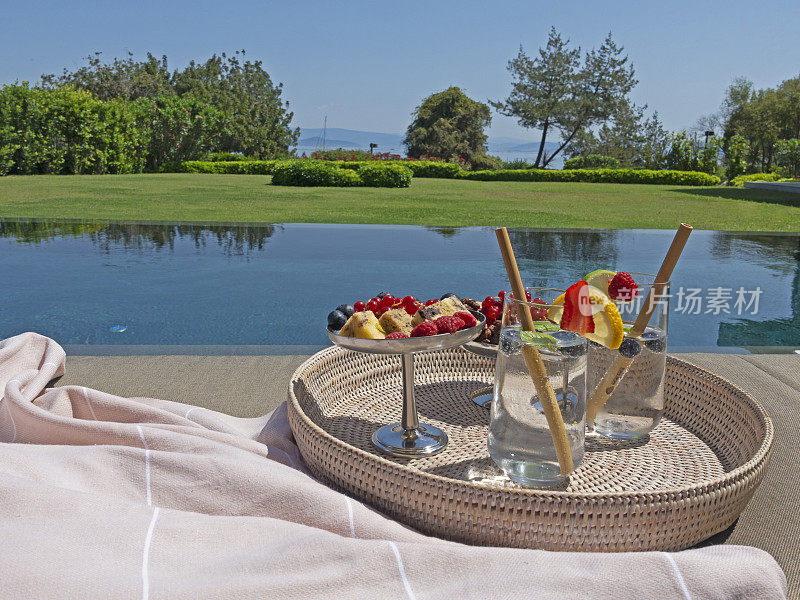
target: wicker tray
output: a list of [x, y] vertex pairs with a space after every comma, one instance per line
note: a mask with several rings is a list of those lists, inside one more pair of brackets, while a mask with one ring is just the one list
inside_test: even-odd
[[417, 403], [421, 418], [446, 431], [451, 441], [445, 450], [436, 456], [410, 460], [391, 458], [379, 454], [369, 442], [374, 429], [398, 419], [402, 386], [399, 357], [362, 354], [332, 347], [311, 356], [294, 374], [289, 385], [288, 419], [303, 457], [316, 477], [366, 502], [394, 518], [428, 534], [468, 544], [587, 551], [674, 550], [687, 548], [729, 527], [745, 507], [763, 477], [769, 458], [773, 436], [772, 423], [759, 403], [725, 379], [669, 356], [665, 383], [666, 415], [645, 443], [613, 442], [587, 437], [587, 454], [566, 489], [553, 491], [526, 489], [517, 486], [491, 463], [486, 447], [489, 412], [469, 401], [470, 395], [493, 380], [494, 360], [468, 353], [460, 348], [416, 355]]

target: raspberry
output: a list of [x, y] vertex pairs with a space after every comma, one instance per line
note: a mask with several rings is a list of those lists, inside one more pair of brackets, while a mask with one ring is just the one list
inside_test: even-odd
[[459, 330], [464, 326], [464, 321], [458, 317], [452, 316], [443, 316], [434, 321], [439, 334], [454, 333]]
[[391, 333], [386, 336], [386, 339], [402, 339], [410, 337], [404, 333], [400, 331], [396, 331], [396, 332]]
[[357, 301], [353, 306], [355, 311], [358, 312], [363, 312], [366, 308], [366, 304], [362, 301]]
[[410, 337], [420, 337], [436, 335], [438, 331], [436, 324], [432, 321], [424, 321], [415, 327], [412, 331]]
[[477, 320], [471, 313], [463, 311], [456, 312], [454, 316], [460, 318], [464, 323], [464, 328], [468, 328], [473, 327], [477, 324]]
[[608, 294], [611, 299], [622, 301], [629, 301], [634, 299], [638, 293], [638, 287], [629, 272], [619, 272], [610, 280], [608, 287]]

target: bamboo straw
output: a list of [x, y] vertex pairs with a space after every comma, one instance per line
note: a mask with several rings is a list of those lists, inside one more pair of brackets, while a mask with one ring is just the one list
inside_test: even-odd
[[[554, 391], [548, 379], [545, 365], [537, 348], [523, 343], [522, 352], [544, 411], [554, 444], [562, 476], [567, 477], [575, 470], [570, 446], [562, 416]], [[517, 304], [519, 316], [523, 330], [535, 332], [534, 322], [530, 312], [530, 308], [525, 302], [526, 295], [507, 230], [504, 226], [495, 230], [510, 283], [514, 294], [514, 298], [523, 301]]]
[[[690, 225], [682, 223], [676, 232], [670, 247], [660, 268], [646, 300], [635, 322], [628, 334], [629, 338], [636, 338], [644, 332], [673, 272], [674, 268], [693, 229]], [[619, 354], [589, 398], [587, 403], [586, 418], [587, 425], [593, 425], [598, 412], [605, 404], [618, 385], [632, 363], [634, 358], [627, 358]]]

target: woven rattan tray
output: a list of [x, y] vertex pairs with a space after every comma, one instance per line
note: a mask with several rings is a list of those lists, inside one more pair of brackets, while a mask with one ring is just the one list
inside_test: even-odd
[[416, 356], [416, 389], [419, 417], [447, 432], [451, 443], [437, 456], [407, 460], [380, 455], [371, 444], [372, 431], [399, 418], [402, 386], [399, 357], [357, 353], [333, 347], [315, 354], [296, 371], [289, 385], [288, 413], [291, 427], [304, 459], [316, 477], [362, 500], [398, 520], [428, 534], [468, 544], [589, 551], [676, 550], [689, 547], [729, 527], [745, 507], [763, 477], [769, 458], [773, 434], [772, 423], [759, 403], [725, 379], [669, 356], [665, 382], [666, 414], [647, 442], [613, 442], [587, 437], [587, 454], [565, 490], [526, 490], [509, 481], [491, 462], [486, 447], [489, 412], [468, 400], [475, 391], [493, 381], [494, 359], [468, 353], [460, 347]]

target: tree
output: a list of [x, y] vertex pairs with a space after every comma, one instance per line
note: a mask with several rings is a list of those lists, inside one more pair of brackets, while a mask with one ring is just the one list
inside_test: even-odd
[[[545, 167], [578, 136], [610, 118], [627, 99], [628, 94], [637, 83], [632, 65], [628, 64], [628, 57], [623, 55], [624, 48], [617, 46], [610, 32], [598, 50], [587, 51], [581, 65], [580, 48], [569, 49], [569, 40], [563, 40], [555, 28], [551, 28], [545, 48], [540, 48], [538, 57], [531, 59], [521, 46], [516, 58], [508, 62], [508, 69], [514, 80], [511, 93], [505, 100], [491, 103], [501, 114], [517, 117], [520, 126], [541, 129], [540, 147], [534, 167]], [[561, 134], [561, 145], [549, 156], [544, 154], [545, 141], [553, 129]]]
[[175, 92], [183, 97], [190, 96], [210, 104], [228, 115], [225, 131], [220, 140], [219, 150], [234, 152], [265, 159], [286, 155], [299, 138], [299, 129], [289, 127], [294, 114], [288, 110], [289, 103], [281, 100], [282, 84], [274, 85], [269, 75], [263, 68], [261, 61], [242, 61], [246, 53], [242, 50], [229, 57], [224, 53], [220, 56], [214, 55], [201, 65], [193, 61], [182, 71], [176, 71], [172, 78]]
[[596, 131], [585, 129], [576, 134], [565, 152], [573, 157], [597, 154], [616, 158], [622, 166], [632, 166], [653, 169], [664, 168], [671, 145], [670, 134], [663, 126], [656, 111], [646, 119], [644, 115], [647, 106], [637, 106], [626, 99], [617, 108], [611, 118]]
[[721, 119], [724, 125], [724, 144], [726, 149], [735, 135], [741, 136], [747, 141], [748, 149], [745, 159], [747, 171], [768, 171], [774, 166], [776, 157], [776, 144], [778, 140], [796, 138], [800, 136], [800, 76], [782, 82], [777, 88], [755, 89], [751, 82], [743, 78], [736, 79], [728, 88], [720, 110]]
[[67, 86], [88, 91], [96, 98], [103, 100], [115, 99], [136, 100], [142, 98], [152, 99], [179, 96], [188, 100], [194, 99], [208, 104], [225, 114], [220, 126], [223, 130], [212, 150], [236, 152], [259, 158], [273, 158], [288, 154], [299, 136], [299, 129], [290, 126], [293, 115], [288, 109], [288, 103], [282, 100], [282, 84], [274, 84], [260, 61], [243, 60], [246, 53], [242, 50], [229, 57], [224, 53], [220, 56], [214, 55], [203, 63], [190, 62], [185, 69], [170, 72], [166, 55], [157, 60], [150, 52], [144, 61], [135, 61], [131, 53], [124, 59], [115, 59], [110, 63], [103, 62], [99, 52], [86, 58], [89, 63], [71, 72], [65, 69], [60, 76], [42, 75], [41, 87], [52, 89]]
[[591, 130], [583, 129], [575, 135], [565, 152], [573, 157], [595, 154], [616, 158], [622, 166], [641, 166], [641, 148], [644, 142], [643, 122], [646, 106], [640, 107], [626, 100], [619, 105], [613, 115], [598, 129], [596, 133]]
[[471, 99], [458, 87], [451, 87], [441, 92], [435, 93], [423, 100], [413, 113], [413, 119], [407, 130], [404, 141], [409, 157], [431, 156], [445, 158], [462, 158], [472, 163], [485, 158], [487, 136], [483, 131], [491, 123], [491, 114], [488, 105]]
[[85, 58], [89, 63], [72, 72], [65, 68], [59, 77], [52, 74], [42, 76], [41, 86], [47, 89], [69, 86], [88, 91], [96, 98], [102, 100], [117, 99], [134, 100], [140, 98], [154, 98], [174, 93], [171, 84], [171, 76], [167, 63], [167, 56], [162, 56], [160, 60], [148, 52], [146, 59], [140, 62], [133, 59], [133, 54], [129, 52], [125, 59], [114, 58], [112, 63], [104, 63], [101, 59], [102, 52], [97, 52]]

